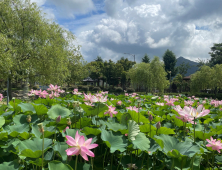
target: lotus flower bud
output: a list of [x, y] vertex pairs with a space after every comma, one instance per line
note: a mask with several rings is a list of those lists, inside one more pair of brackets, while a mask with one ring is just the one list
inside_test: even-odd
[[125, 136], [128, 136], [128, 134], [125, 134]]
[[161, 126], [161, 123], [159, 121], [156, 125], [156, 127], [158, 130]]
[[141, 100], [139, 100], [138, 102], [138, 106], [139, 108], [141, 104]]
[[153, 117], [150, 113], [149, 118], [150, 123], [153, 119]]
[[72, 123], [70, 118], [67, 118], [67, 125], [71, 125], [71, 123]]
[[29, 124], [31, 121], [31, 116], [29, 115], [28, 114], [26, 119]]
[[59, 115], [56, 120], [56, 123], [59, 123], [61, 120], [61, 115]]
[[38, 123], [40, 124], [37, 124], [39, 128], [39, 130], [42, 134], [44, 131], [43, 123]]
[[127, 164], [129, 170], [134, 170], [139, 168], [134, 164], [133, 164], [129, 163], [131, 164]]

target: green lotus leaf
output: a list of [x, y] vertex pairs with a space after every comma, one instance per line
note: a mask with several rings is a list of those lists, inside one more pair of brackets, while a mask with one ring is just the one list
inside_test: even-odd
[[108, 128], [108, 129], [112, 130], [116, 132], [122, 130], [127, 129], [127, 126], [117, 123], [111, 122], [106, 122], [106, 124]]
[[67, 156], [66, 149], [68, 149], [68, 144], [67, 144], [64, 142], [55, 142], [57, 143], [53, 146], [54, 152], [57, 151], [60, 155], [61, 156], [63, 161], [66, 161], [67, 160]]
[[[55, 132], [55, 126], [52, 126], [48, 127], [44, 126], [44, 137], [47, 138], [54, 134]], [[40, 132], [37, 124], [36, 124], [32, 126], [32, 133], [38, 138], [42, 138], [42, 133]]]
[[72, 167], [59, 161], [52, 161], [48, 163], [49, 170], [58, 170], [56, 169], [61, 170], [74, 170], [71, 168]]
[[5, 118], [4, 117], [0, 117], [0, 129], [5, 123]]
[[151, 98], [152, 101], [156, 101], [159, 97], [160, 96], [156, 96]]
[[180, 142], [174, 137], [162, 134], [160, 135], [155, 137], [156, 142], [158, 143], [166, 154], [170, 151], [174, 149], [178, 150], [179, 151], [181, 155], [185, 155], [189, 157], [193, 157], [195, 154], [200, 152], [200, 147], [197, 145], [195, 145], [191, 142], [187, 140], [183, 141], [185, 142]]
[[18, 170], [20, 166], [18, 163], [18, 161], [14, 160], [15, 161], [8, 162], [4, 162], [1, 164], [0, 165], [0, 169], [3, 170]]
[[150, 147], [150, 143], [149, 139], [145, 136], [145, 134], [140, 132], [137, 136], [136, 134], [135, 140], [132, 141], [133, 145], [134, 145], [134, 149], [140, 149], [142, 151], [147, 151]]
[[[216, 135], [216, 132], [213, 132], [205, 133], [202, 131], [195, 131], [195, 138], [198, 138], [202, 140], [210, 139], [210, 137]], [[191, 135], [193, 134], [192, 132]], [[221, 134], [220, 132], [219, 134]]]
[[24, 132], [28, 132], [29, 130], [29, 124], [27, 123], [23, 124], [10, 126], [6, 126], [5, 130], [7, 131], [10, 136], [15, 137]]
[[149, 123], [149, 120], [140, 113], [138, 113], [135, 111], [128, 110], [128, 112], [130, 115], [132, 119], [133, 120], [137, 122], [138, 122], [138, 115], [140, 117], [139, 120], [139, 122], [141, 122], [145, 124], [145, 123]]
[[22, 112], [29, 112], [36, 113], [36, 112], [32, 104], [28, 103], [21, 103], [17, 105], [21, 108]]
[[167, 134], [165, 135], [170, 134], [175, 134], [174, 130], [166, 127], [160, 127], [157, 132], [159, 133], [157, 134]]
[[128, 139], [132, 140], [131, 141], [135, 140], [135, 137], [139, 134], [140, 130], [139, 126], [135, 121], [131, 120], [129, 120], [128, 127]]
[[[23, 156], [33, 158], [39, 158], [42, 154], [42, 144], [43, 140], [38, 138], [34, 138], [33, 140], [28, 140], [20, 141], [16, 147], [17, 149], [18, 147], [18, 150], [21, 156]], [[52, 144], [52, 140], [50, 139], [45, 138], [44, 141], [44, 152], [50, 148], [48, 147]]]
[[58, 116], [64, 117], [68, 117], [71, 113], [72, 112], [68, 109], [59, 105], [54, 105], [54, 107], [53, 105], [49, 111], [48, 110], [48, 115], [50, 118], [55, 120]]
[[[91, 124], [91, 119], [86, 117], [82, 117], [81, 120], [81, 127], [80, 126], [80, 119], [76, 124], [77, 129], [78, 128], [81, 128], [88, 126]], [[72, 120], [73, 120], [73, 119], [72, 118]]]
[[86, 116], [94, 116], [98, 114], [99, 113], [103, 113], [102, 116], [104, 113], [104, 112], [108, 110], [108, 108], [105, 104], [101, 103], [100, 102], [97, 106], [97, 107], [88, 106], [84, 104], [81, 104], [80, 107], [86, 112]]
[[9, 112], [5, 112], [0, 116], [4, 117], [8, 117], [13, 115], [14, 113], [14, 111], [7, 111]]
[[[27, 115], [19, 114], [20, 115], [16, 115], [13, 119], [13, 122], [17, 125], [23, 124], [27, 124], [28, 123], [26, 119], [27, 117]], [[38, 120], [38, 116], [36, 115], [31, 115], [31, 122], [29, 123], [34, 123]]]
[[33, 103], [33, 106], [35, 110], [37, 115], [43, 115], [47, 114], [48, 110], [47, 107], [41, 104], [39, 105], [34, 105]]
[[[37, 166], [41, 167], [42, 165], [42, 158], [38, 158], [34, 160], [35, 161], [31, 160], [28, 162], [30, 163]], [[46, 161], [43, 161], [43, 166], [44, 166], [48, 163]], [[45, 160], [45, 157], [44, 158]]]
[[100, 134], [102, 132], [100, 130], [93, 128], [88, 127], [84, 127], [82, 131], [84, 133], [86, 134], [84, 135], [90, 135], [91, 134], [96, 136]]
[[120, 118], [119, 121], [120, 119], [120, 123], [127, 126], [127, 123], [130, 118], [131, 120], [131, 115], [128, 113], [124, 113], [126, 114], [119, 114]]
[[126, 150], [127, 142], [125, 138], [124, 138], [122, 134], [118, 133], [114, 133], [113, 135], [113, 132], [104, 130], [105, 129], [102, 129], [101, 138], [106, 144], [110, 149], [110, 152], [113, 153], [117, 150], [120, 150], [118, 151], [122, 152]]
[[8, 139], [8, 132], [7, 132], [4, 131], [0, 132], [0, 141], [3, 141]]

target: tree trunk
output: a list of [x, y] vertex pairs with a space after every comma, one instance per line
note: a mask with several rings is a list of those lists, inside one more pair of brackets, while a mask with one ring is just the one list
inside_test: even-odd
[[12, 100], [12, 87], [11, 78], [8, 78], [8, 81], [9, 87], [7, 87], [8, 89], [8, 94], [6, 95], [9, 95], [9, 101]]

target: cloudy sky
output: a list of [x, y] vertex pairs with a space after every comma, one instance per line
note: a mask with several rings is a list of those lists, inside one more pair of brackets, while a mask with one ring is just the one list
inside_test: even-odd
[[198, 59], [210, 59], [209, 52], [214, 43], [222, 43], [222, 0], [30, 0], [36, 2], [43, 10], [46, 14], [46, 17], [54, 20], [59, 24], [72, 32], [76, 37], [76, 43], [82, 46], [81, 52], [85, 59], [89, 62], [100, 56], [105, 60], [111, 59], [115, 61], [119, 59], [123, 56], [133, 60], [133, 56], [124, 53], [136, 54], [136, 62], [141, 62], [141, 58], [147, 53], [152, 58], [156, 56], [162, 57], [165, 51], [168, 49], [173, 51], [177, 57], [183, 56], [185, 58], [195, 61]]

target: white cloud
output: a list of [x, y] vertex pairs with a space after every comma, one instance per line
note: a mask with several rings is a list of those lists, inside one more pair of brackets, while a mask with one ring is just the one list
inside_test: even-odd
[[94, 10], [95, 10], [95, 8], [94, 4], [92, 0], [48, 0], [48, 2], [53, 4], [55, 5], [57, 10], [59, 14], [59, 18], [60, 17], [68, 18], [67, 17], [73, 18], [78, 14], [85, 14]]

